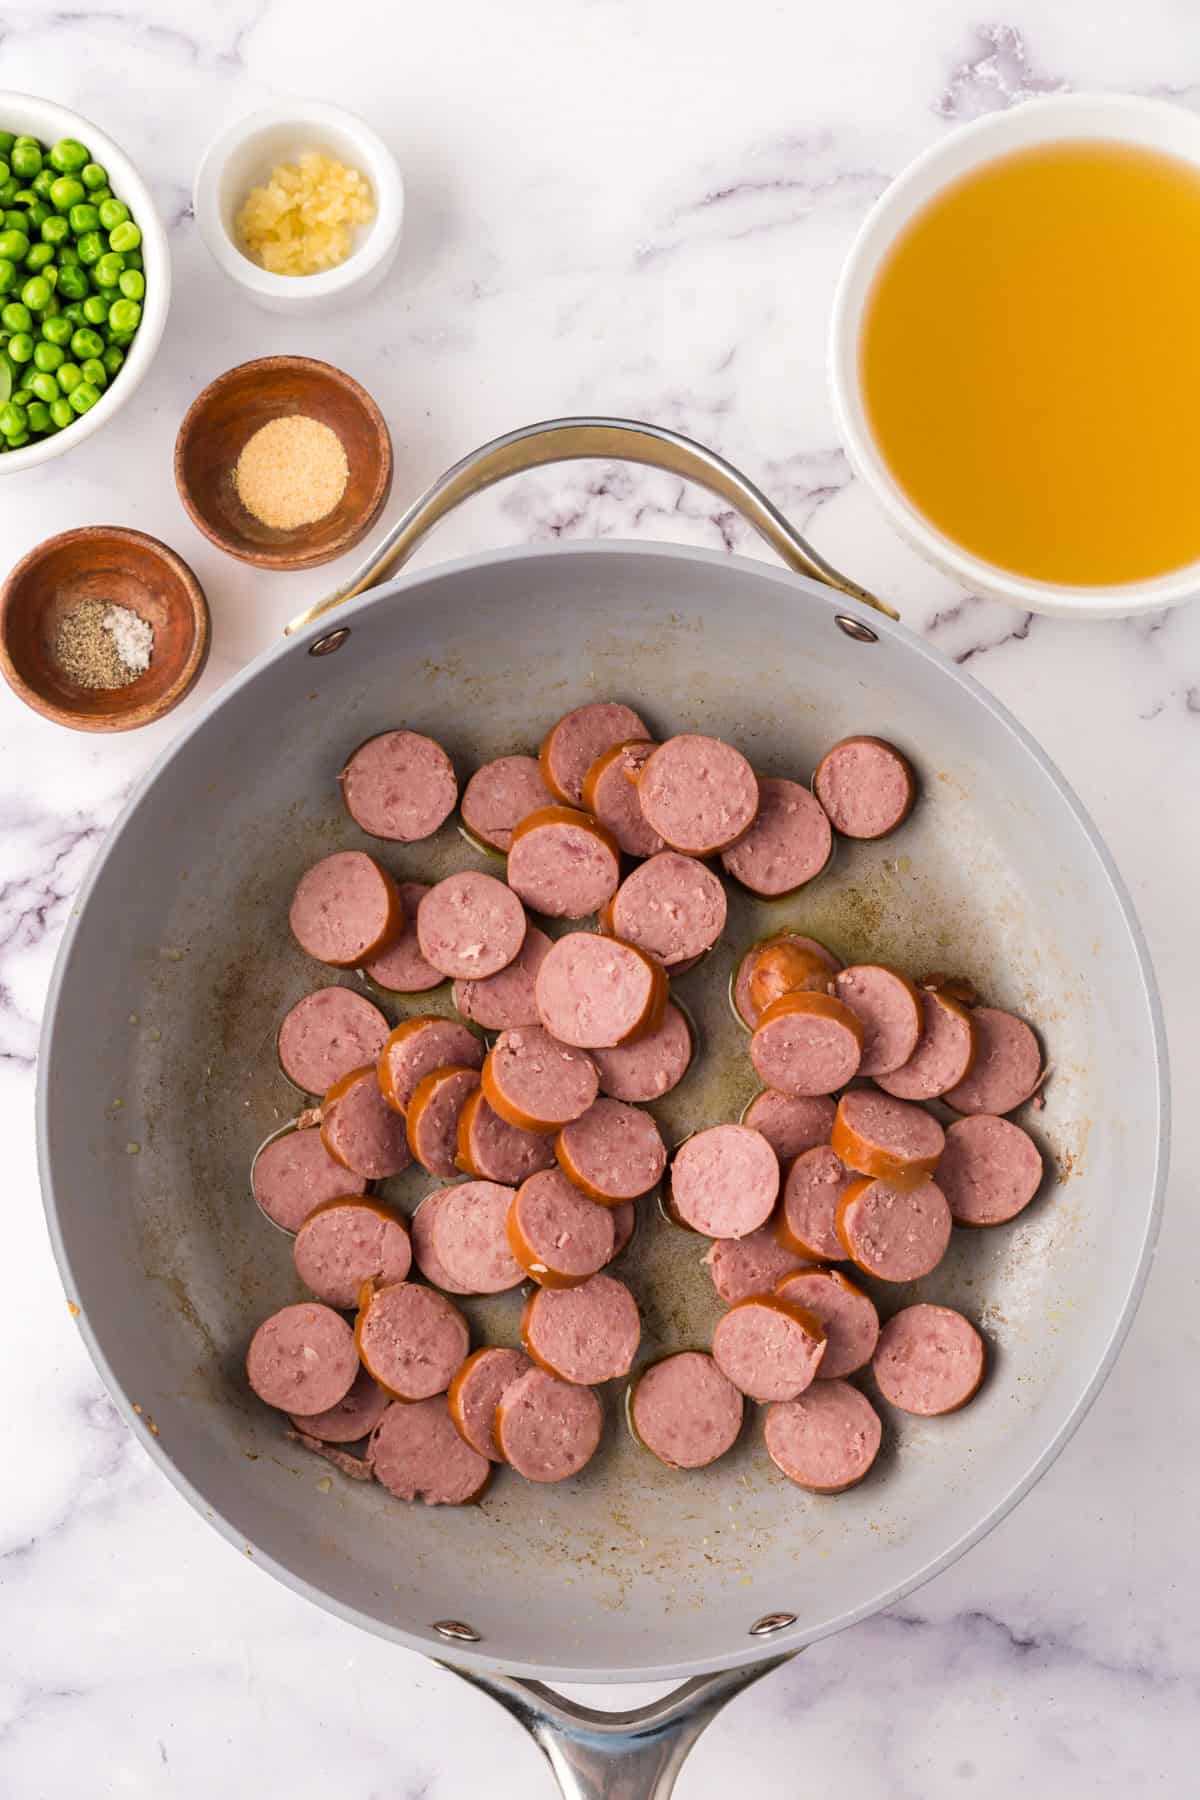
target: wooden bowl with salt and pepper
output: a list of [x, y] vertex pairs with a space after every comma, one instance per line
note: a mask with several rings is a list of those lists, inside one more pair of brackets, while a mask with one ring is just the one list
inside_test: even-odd
[[39, 544], [14, 567], [0, 589], [0, 671], [20, 698], [49, 720], [79, 730], [109, 732], [133, 729], [163, 717], [186, 696], [201, 674], [208, 656], [211, 626], [205, 594], [192, 571], [176, 553], [153, 536], [117, 526], [90, 526], [62, 533]]
[[356, 546], [377, 521], [390, 493], [393, 469], [392, 445], [386, 422], [371, 396], [348, 375], [327, 363], [305, 357], [275, 356], [251, 361], [228, 370], [197, 395], [180, 426], [175, 449], [175, 479], [181, 499], [193, 523], [214, 544], [236, 558], [264, 569], [291, 570], [316, 567]]

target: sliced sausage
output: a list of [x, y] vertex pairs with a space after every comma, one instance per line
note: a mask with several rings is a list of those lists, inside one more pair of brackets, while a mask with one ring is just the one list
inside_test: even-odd
[[818, 1494], [837, 1494], [855, 1485], [869, 1472], [881, 1444], [882, 1428], [878, 1414], [860, 1391], [841, 1379], [816, 1383], [798, 1399], [773, 1405], [768, 1410], [765, 1425], [765, 1448], [778, 1469], [798, 1486]]
[[679, 973], [714, 946], [726, 925], [727, 899], [720, 878], [695, 858], [667, 850], [657, 854], [635, 869], [619, 887], [601, 921], [602, 930], [653, 955], [671, 973]]
[[686, 1140], [676, 1152], [671, 1171], [670, 1211], [677, 1221], [713, 1238], [740, 1238], [758, 1229], [770, 1215], [778, 1196], [780, 1177], [778, 1159], [764, 1137], [747, 1126], [725, 1123], [697, 1132]]
[[374, 1281], [388, 1285], [406, 1280], [411, 1266], [411, 1244], [405, 1222], [375, 1201], [338, 1199], [315, 1210], [301, 1226], [292, 1249], [297, 1275], [317, 1298], [344, 1311], [356, 1306], [363, 1282]]
[[976, 1052], [976, 1033], [972, 1015], [966, 1006], [947, 992], [923, 989], [920, 994], [922, 1013], [922, 1031], [915, 1050], [908, 1060], [897, 1069], [876, 1075], [877, 1085], [895, 1098], [911, 1101], [925, 1101], [939, 1097], [966, 1079], [973, 1065]]
[[754, 1030], [767, 1006], [787, 993], [801, 991], [830, 992], [833, 977], [842, 965], [835, 956], [816, 940], [799, 933], [784, 933], [755, 944], [742, 956], [732, 987], [734, 1009], [748, 1029]]
[[773, 1002], [761, 1015], [751, 1037], [750, 1054], [754, 1068], [765, 1085], [798, 1097], [825, 1096], [844, 1086], [858, 1071], [864, 1033], [858, 1017], [842, 1002], [829, 994], [813, 992], [788, 992]]
[[512, 1254], [523, 1272], [544, 1288], [573, 1287], [601, 1270], [614, 1256], [615, 1228], [612, 1212], [584, 1196], [557, 1168], [531, 1176], [511, 1199], [507, 1214], [507, 1237]]
[[456, 1021], [436, 1015], [421, 1015], [404, 1021], [389, 1034], [378, 1062], [378, 1082], [384, 1099], [390, 1108], [401, 1115], [405, 1113], [420, 1081], [437, 1069], [450, 1066], [481, 1068], [486, 1048], [479, 1037]]
[[634, 1202], [626, 1202], [619, 1206], [609, 1209], [613, 1220], [614, 1228], [614, 1246], [610, 1262], [616, 1260], [628, 1246], [635, 1234], [637, 1223], [637, 1209]]
[[535, 994], [536, 976], [551, 946], [551, 939], [537, 927], [530, 925], [516, 959], [496, 974], [483, 979], [455, 981], [453, 1002], [464, 1018], [491, 1032], [539, 1023]]
[[321, 1137], [328, 1154], [345, 1168], [367, 1180], [378, 1180], [399, 1173], [411, 1162], [403, 1120], [384, 1102], [375, 1068], [370, 1066], [349, 1072], [327, 1092], [321, 1105]]
[[920, 1416], [939, 1416], [959, 1409], [973, 1397], [981, 1384], [985, 1368], [984, 1342], [972, 1323], [951, 1308], [926, 1303], [911, 1306], [894, 1315], [882, 1329], [873, 1362], [874, 1377], [884, 1399], [901, 1410]]
[[290, 928], [301, 949], [316, 960], [341, 969], [363, 965], [382, 953], [399, 936], [405, 920], [399, 890], [393, 878], [366, 853], [351, 851], [329, 855], [306, 871], [296, 886], [289, 912]]
[[434, 1071], [422, 1079], [414, 1093], [405, 1118], [407, 1142], [414, 1159], [430, 1173], [449, 1178], [458, 1173], [458, 1128], [463, 1109], [468, 1099], [479, 1091], [480, 1075], [477, 1069], [451, 1067]]
[[781, 1164], [786, 1164], [804, 1151], [829, 1142], [836, 1109], [835, 1103], [830, 1096], [791, 1096], [773, 1089], [764, 1089], [749, 1102], [741, 1117], [742, 1123], [760, 1132], [772, 1146]]
[[491, 1108], [480, 1089], [469, 1095], [459, 1115], [457, 1139], [457, 1166], [463, 1172], [476, 1178], [515, 1187], [530, 1176], [555, 1165], [553, 1141], [550, 1137], [522, 1130], [504, 1120]]
[[441, 1394], [412, 1404], [390, 1404], [372, 1435], [369, 1450], [375, 1476], [396, 1498], [411, 1501], [421, 1498], [427, 1504], [466, 1504], [479, 1498], [490, 1476], [491, 1462], [460, 1437], [452, 1422], [445, 1397]]
[[668, 981], [662, 966], [642, 950], [612, 938], [588, 932], [572, 932], [558, 939], [543, 961], [536, 980], [536, 1001], [541, 1024], [557, 1041], [585, 1049], [617, 1047], [653, 1033], [662, 1023], [667, 1003]]
[[594, 762], [585, 778], [582, 793], [583, 806], [611, 831], [623, 853], [631, 857], [646, 858], [664, 850], [665, 843], [644, 819], [637, 792], [637, 782], [644, 765], [656, 746], [649, 741], [633, 741], [610, 747]]
[[634, 1386], [630, 1400], [630, 1419], [638, 1438], [645, 1447], [668, 1467], [680, 1469], [704, 1468], [721, 1457], [735, 1443], [743, 1422], [743, 1396], [708, 1354], [688, 1350], [665, 1358], [648, 1368]]
[[661, 1098], [681, 1081], [691, 1062], [693, 1051], [692, 1033], [685, 1015], [677, 1006], [668, 1002], [660, 1027], [630, 1044], [594, 1051], [592, 1056], [599, 1073], [599, 1090], [611, 1098], [625, 1101], [644, 1102]]
[[457, 799], [457, 780], [448, 755], [432, 738], [402, 728], [379, 734], [360, 746], [349, 759], [339, 778], [348, 811], [357, 824], [369, 834], [394, 841], [411, 842], [431, 836], [451, 813]]
[[421, 901], [431, 890], [428, 884], [404, 881], [399, 888], [405, 919], [404, 928], [393, 944], [380, 955], [364, 965], [365, 974], [378, 986], [392, 993], [411, 994], [428, 992], [441, 985], [446, 978], [441, 971], [433, 967], [421, 954], [417, 930], [417, 913]]
[[817, 1372], [819, 1378], [829, 1379], [845, 1376], [865, 1366], [873, 1356], [880, 1329], [877, 1310], [868, 1295], [839, 1271], [822, 1267], [798, 1271], [782, 1278], [774, 1290], [783, 1298], [808, 1310], [819, 1320], [826, 1333], [825, 1351]]
[[864, 1034], [858, 1075], [878, 1077], [900, 1068], [912, 1057], [921, 1034], [922, 1016], [920, 997], [914, 984], [906, 976], [883, 964], [848, 965], [833, 978], [833, 993], [859, 1017]]
[[820, 761], [813, 778], [813, 790], [835, 829], [850, 838], [873, 840], [887, 835], [907, 818], [916, 798], [916, 781], [911, 765], [898, 749], [880, 738], [854, 735], [835, 744]]
[[468, 1181], [444, 1190], [441, 1202], [431, 1218], [430, 1232], [435, 1262], [444, 1270], [458, 1291], [475, 1294], [504, 1292], [521, 1284], [525, 1273], [512, 1256], [506, 1229], [509, 1206], [514, 1195], [511, 1189], [491, 1181]]
[[632, 740], [648, 740], [651, 735], [642, 720], [631, 708], [616, 702], [596, 702], [575, 709], [563, 716], [546, 735], [541, 745], [539, 760], [543, 780], [557, 800], [565, 804], [578, 807], [583, 801], [583, 784], [590, 769], [606, 750]]
[[772, 1292], [782, 1278], [807, 1264], [807, 1259], [797, 1256], [780, 1243], [773, 1228], [769, 1225], [738, 1239], [716, 1239], [703, 1259], [709, 1269], [717, 1296], [728, 1305], [755, 1294]]
[[454, 1190], [446, 1188], [427, 1195], [418, 1206], [410, 1221], [410, 1230], [413, 1258], [417, 1267], [428, 1282], [448, 1293], [459, 1294], [470, 1293], [469, 1288], [454, 1281], [438, 1259], [433, 1241], [433, 1225], [440, 1208]]
[[526, 1303], [521, 1320], [521, 1340], [527, 1353], [539, 1367], [567, 1382], [590, 1386], [628, 1374], [640, 1341], [641, 1327], [637, 1305], [625, 1284], [606, 1274], [596, 1274], [580, 1285], [564, 1288], [539, 1288]]
[[918, 1184], [937, 1169], [946, 1142], [943, 1128], [932, 1115], [920, 1107], [865, 1088], [849, 1091], [839, 1100], [830, 1143], [845, 1165], [857, 1173], [901, 1186]]
[[294, 1234], [318, 1207], [333, 1200], [362, 1194], [366, 1179], [350, 1172], [327, 1153], [319, 1130], [306, 1128], [286, 1131], [268, 1141], [259, 1150], [252, 1165], [251, 1182], [253, 1196], [261, 1211], [276, 1225]]
[[992, 1226], [1005, 1223], [1017, 1216], [1036, 1195], [1044, 1175], [1043, 1159], [1036, 1144], [1023, 1129], [1006, 1119], [982, 1113], [958, 1120], [947, 1129], [944, 1154], [938, 1167], [938, 1183], [944, 1192], [956, 1223], [972, 1226]]
[[673, 850], [696, 856], [707, 856], [729, 847], [749, 831], [759, 810], [759, 784], [747, 759], [734, 746], [714, 737], [684, 733], [660, 743], [642, 769], [638, 782], [638, 796], [645, 820]]
[[315, 1095], [324, 1094], [332, 1084], [353, 1069], [376, 1061], [390, 1030], [383, 1014], [364, 996], [342, 987], [330, 986], [307, 995], [288, 1011], [278, 1031], [278, 1056], [284, 1075], [301, 1091]]
[[520, 1350], [488, 1346], [473, 1352], [460, 1367], [450, 1384], [447, 1396], [450, 1418], [463, 1440], [479, 1454], [494, 1462], [505, 1461], [496, 1441], [494, 1429], [496, 1409], [507, 1388], [533, 1367], [529, 1360]]
[[496, 1408], [495, 1439], [505, 1461], [525, 1479], [541, 1483], [553, 1483], [577, 1475], [594, 1454], [601, 1440], [603, 1416], [599, 1401], [589, 1387], [566, 1383], [539, 1367], [527, 1371], [505, 1389]]
[[431, 1289], [405, 1281], [372, 1291], [359, 1311], [354, 1335], [360, 1359], [376, 1381], [396, 1400], [416, 1401], [443, 1394], [469, 1350], [469, 1336], [465, 1318], [449, 1300]]
[[565, 1175], [592, 1200], [610, 1208], [650, 1192], [662, 1178], [668, 1154], [655, 1120], [649, 1114], [629, 1104], [604, 1097], [595, 1101], [584, 1115], [562, 1128], [555, 1141], [555, 1154]]
[[506, 875], [511, 888], [529, 908], [545, 916], [578, 919], [601, 908], [616, 891], [620, 877], [619, 850], [614, 836], [589, 814], [556, 804], [531, 814], [514, 830]]
[[760, 808], [753, 825], [736, 844], [722, 852], [723, 868], [751, 892], [766, 898], [777, 898], [794, 892], [824, 871], [832, 851], [832, 830], [822, 806], [807, 789], [794, 781], [776, 778], [759, 779]]
[[355, 1349], [354, 1335], [346, 1321], [330, 1308], [314, 1301], [286, 1306], [263, 1322], [254, 1333], [246, 1356], [246, 1373], [250, 1386], [265, 1404], [287, 1412], [322, 1413], [335, 1406], [347, 1396], [358, 1372], [359, 1359]]
[[553, 803], [555, 797], [546, 787], [536, 758], [524, 755], [509, 755], [483, 765], [470, 779], [462, 795], [461, 816], [464, 827], [474, 838], [490, 848], [506, 854], [510, 848], [513, 830], [529, 814]]
[[495, 975], [514, 961], [522, 947], [528, 923], [520, 901], [510, 888], [494, 877], [471, 869], [450, 876], [435, 885], [420, 901], [417, 914], [417, 931], [420, 950], [426, 961], [445, 975], [458, 979], [480, 979]]
[[301, 1434], [324, 1443], [340, 1444], [356, 1442], [369, 1435], [389, 1403], [388, 1398], [365, 1369], [360, 1367], [351, 1387], [342, 1400], [326, 1411], [314, 1414], [290, 1414], [291, 1422]]
[[540, 1133], [553, 1133], [586, 1111], [596, 1098], [599, 1081], [596, 1065], [585, 1052], [559, 1044], [539, 1026], [502, 1031], [483, 1064], [483, 1091], [491, 1107], [511, 1124]]
[[844, 1253], [836, 1228], [837, 1209], [844, 1191], [856, 1178], [828, 1145], [814, 1147], [796, 1157], [788, 1168], [783, 1187], [782, 1205], [775, 1223], [775, 1231], [780, 1243], [798, 1256], [814, 1261], [840, 1260]]
[[1012, 1013], [988, 1007], [976, 1007], [971, 1014], [976, 1036], [976, 1057], [967, 1077], [944, 1094], [945, 1102], [955, 1110], [965, 1114], [986, 1113], [996, 1115], [1008, 1114], [1031, 1097], [1041, 1080], [1042, 1059], [1037, 1037], [1024, 1021]]
[[928, 1178], [919, 1187], [898, 1188], [880, 1180], [862, 1179], [846, 1187], [838, 1206], [837, 1229], [845, 1254], [866, 1273], [885, 1281], [902, 1282], [917, 1279], [930, 1273], [942, 1259], [949, 1244], [952, 1225], [951, 1211], [940, 1188]]
[[817, 1374], [825, 1349], [824, 1327], [811, 1312], [774, 1294], [750, 1296], [732, 1305], [713, 1329], [712, 1354], [722, 1372], [741, 1392], [760, 1402], [793, 1399], [807, 1388]]

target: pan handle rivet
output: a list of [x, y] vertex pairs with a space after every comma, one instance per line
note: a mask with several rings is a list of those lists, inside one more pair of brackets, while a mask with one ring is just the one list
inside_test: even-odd
[[313, 656], [324, 656], [333, 653], [342, 647], [350, 635], [350, 627], [340, 627], [315, 640], [308, 648], [308, 655]]
[[868, 625], [856, 617], [849, 615], [835, 615], [835, 623], [844, 634], [856, 641], [866, 643], [874, 643], [878, 641], [878, 634]]
[[481, 1642], [482, 1635], [469, 1624], [455, 1620], [442, 1620], [434, 1623], [433, 1628], [440, 1636], [451, 1641], [473, 1643]]
[[749, 1634], [756, 1637], [768, 1636], [797, 1623], [797, 1615], [791, 1612], [768, 1613], [759, 1619], [749, 1628]]

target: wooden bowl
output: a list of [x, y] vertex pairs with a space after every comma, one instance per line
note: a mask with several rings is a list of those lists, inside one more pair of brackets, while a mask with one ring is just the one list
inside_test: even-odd
[[[90, 526], [62, 533], [39, 544], [14, 567], [0, 589], [0, 671], [17, 695], [45, 718], [80, 731], [121, 731], [133, 729], [163, 717], [183, 699], [199, 678], [208, 657], [211, 627], [206, 597], [192, 570], [166, 545], [150, 535], [116, 526]], [[120, 689], [85, 689], [61, 675], [50, 652], [62, 617], [84, 600], [104, 600], [130, 607], [154, 627], [154, 645], [149, 669]]]
[[[389, 496], [393, 471], [392, 442], [382, 413], [364, 389], [341, 370], [316, 359], [274, 355], [228, 369], [200, 393], [185, 415], [176, 440], [174, 462], [177, 490], [193, 523], [214, 544], [236, 558], [264, 569], [289, 570], [314, 567], [335, 559], [358, 543], [374, 526]], [[344, 445], [350, 474], [342, 499], [330, 514], [313, 524], [286, 531], [264, 525], [241, 504], [233, 473], [244, 445], [255, 432], [273, 420], [299, 413], [328, 425]]]

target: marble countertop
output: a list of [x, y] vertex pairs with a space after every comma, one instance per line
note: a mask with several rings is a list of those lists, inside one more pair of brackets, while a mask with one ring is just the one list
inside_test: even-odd
[[[821, 370], [825, 321], [840, 260], [866, 207], [908, 157], [964, 119], [1058, 87], [1115, 87], [1200, 105], [1200, 27], [1173, 0], [1080, 0], [983, 16], [963, 0], [818, 8], [709, 0], [455, 0], [431, 9], [362, 0], [337, 16], [315, 0], [221, 0], [59, 8], [34, 0], [0, 20], [0, 86], [48, 93], [100, 120], [151, 177], [171, 234], [177, 285], [165, 341], [149, 379], [117, 423], [66, 457], [0, 487], [5, 566], [65, 524], [117, 521], [162, 535], [192, 562], [213, 604], [215, 649], [197, 696], [160, 726], [110, 741], [57, 731], [0, 691], [0, 1111], [6, 1149], [6, 1294], [0, 1325], [7, 1475], [0, 1485], [0, 1793], [28, 1800], [74, 1795], [203, 1800], [214, 1794], [549, 1797], [550, 1773], [506, 1718], [447, 1674], [314, 1610], [228, 1550], [152, 1467], [113, 1409], [66, 1313], [39, 1206], [31, 1118], [38, 1016], [72, 894], [133, 781], [203, 701], [341, 572], [260, 577], [223, 558], [190, 528], [172, 489], [171, 450], [178, 418], [201, 385], [230, 364], [271, 350], [315, 353], [345, 366], [377, 396], [395, 432], [398, 497], [413, 495], [461, 453], [504, 429], [541, 417], [594, 410], [660, 421], [703, 439], [755, 475], [831, 559], [895, 601], [907, 621], [1001, 696], [1058, 760], [1104, 832], [1139, 906], [1163, 987], [1179, 1101], [1174, 1183], [1160, 1255], [1126, 1349], [1100, 1400], [1049, 1476], [988, 1541], [901, 1607], [816, 1648], [745, 1695], [702, 1739], [678, 1786], [682, 1800], [717, 1800], [744, 1780], [748, 1741], [762, 1793], [836, 1792], [845, 1800], [955, 1800], [1021, 1791], [1101, 1800], [1193, 1794], [1200, 1671], [1195, 1520], [1200, 1503], [1197, 1239], [1192, 1188], [1199, 1159], [1195, 899], [1200, 890], [1200, 606], [1099, 626], [1032, 618], [957, 590], [898, 543], [851, 479], [835, 439]], [[394, 144], [408, 184], [407, 234], [394, 275], [361, 309], [320, 326], [273, 319], [240, 298], [207, 260], [189, 210], [190, 175], [210, 134], [244, 111], [287, 93], [318, 95], [364, 112]], [[652, 473], [579, 466], [541, 473], [472, 503], [421, 552], [424, 561], [495, 545], [606, 534], [763, 552], [715, 502]]]

